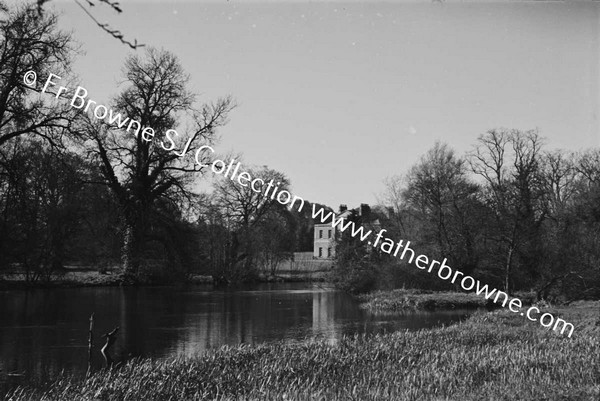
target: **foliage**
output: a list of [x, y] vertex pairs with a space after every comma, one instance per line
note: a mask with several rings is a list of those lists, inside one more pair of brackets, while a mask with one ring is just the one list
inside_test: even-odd
[[292, 213], [284, 206], [278, 204], [266, 215], [264, 220], [257, 226], [257, 237], [259, 257], [258, 262], [262, 267], [264, 272], [271, 276], [275, 276], [282, 263], [292, 258], [295, 247], [297, 229], [297, 223]]
[[260, 168], [248, 168], [244, 170], [253, 178], [262, 180], [261, 192], [255, 191], [250, 185], [243, 186], [227, 177], [219, 177], [215, 182], [210, 204], [201, 217], [201, 224], [219, 236], [206, 236], [203, 248], [211, 255], [205, 260], [210, 266], [210, 272], [217, 282], [228, 283], [255, 279], [261, 269], [272, 275], [276, 273], [278, 266], [285, 260], [289, 259], [295, 249], [297, 226], [296, 216], [286, 206], [271, 198], [272, 190], [266, 197], [263, 191], [271, 181], [280, 191], [289, 189], [289, 181], [284, 174], [264, 166]]
[[[351, 235], [349, 230], [336, 234], [336, 251], [335, 266], [331, 278], [335, 285], [342, 290], [357, 294], [367, 292], [375, 288], [377, 284], [378, 271], [383, 263], [387, 258], [376, 251], [373, 251], [369, 245], [358, 238]], [[366, 228], [369, 222], [368, 220], [371, 214], [365, 215], [361, 215], [353, 209], [346, 220], [353, 222], [357, 228], [362, 225]]]
[[[154, 130], [151, 138], [126, 124], [99, 123], [86, 113], [40, 92], [40, 83], [34, 89], [23, 84], [23, 74], [32, 69], [42, 78], [53, 72], [69, 82], [73, 58], [77, 53], [70, 36], [57, 28], [57, 17], [42, 10], [44, 0], [16, 6], [0, 1], [0, 143], [0, 267], [22, 271], [28, 281], [48, 280], [67, 263], [85, 263], [108, 269], [121, 264], [124, 282], [185, 280], [193, 273], [211, 274], [220, 284], [256, 279], [261, 271], [273, 275], [295, 252], [313, 249], [314, 223], [308, 201], [302, 211], [290, 209], [227, 178], [217, 178], [212, 195], [199, 195], [194, 191], [205, 170], [208, 152], [200, 152], [202, 146], [215, 143], [218, 129], [226, 123], [234, 104], [230, 96], [200, 104], [188, 89], [189, 79], [176, 55], [149, 47], [143, 55], [131, 55], [125, 60], [121, 90], [110, 104], [111, 110]], [[492, 129], [478, 137], [472, 151], [462, 157], [444, 143], [437, 143], [405, 174], [388, 178], [380, 206], [372, 208], [372, 220], [378, 219], [390, 239], [410, 241], [414, 250], [440, 260], [446, 258], [449, 265], [506, 292], [534, 290], [538, 298], [565, 301], [600, 297], [600, 149], [592, 149], [578, 153], [548, 151], [538, 131]], [[390, 257], [347, 233], [337, 238], [337, 259], [332, 278], [341, 288], [354, 292], [400, 287], [456, 291], [457, 285], [422, 274], [404, 261]], [[251, 175], [278, 182], [280, 191], [292, 185], [284, 173], [264, 167], [250, 170]], [[118, 2], [100, 0], [87, 3], [108, 6], [120, 13]], [[357, 225], [371, 223], [354, 216]]]
[[[547, 152], [543, 147], [544, 139], [535, 131], [491, 130], [479, 137], [473, 151], [463, 158], [457, 156], [447, 145], [436, 143], [406, 175], [388, 178], [386, 192], [382, 198], [382, 224], [395, 239], [410, 240], [412, 249], [439, 260], [447, 258], [449, 265], [506, 292], [534, 290], [539, 298], [570, 302], [576, 299], [594, 299], [600, 297], [600, 222], [598, 210], [600, 187], [600, 150], [594, 149], [575, 154], [557, 150]], [[396, 259], [394, 265], [380, 270], [379, 281], [398, 287], [445, 290], [459, 290], [458, 285], [426, 277], [404, 261]]]
[[59, 106], [50, 103], [47, 95], [43, 96], [38, 93], [41, 87], [39, 81], [36, 88], [31, 88], [23, 83], [23, 76], [28, 71], [33, 70], [41, 77], [45, 77], [52, 73], [66, 77], [70, 70], [71, 58], [74, 53], [71, 37], [57, 29], [57, 17], [51, 14], [39, 15], [35, 10], [35, 6], [30, 4], [24, 6], [20, 5], [12, 9], [0, 9], [0, 46], [3, 50], [0, 55], [0, 149], [10, 140], [20, 136], [33, 134], [55, 145], [60, 145], [63, 130], [73, 130], [74, 112], [68, 105]]
[[52, 275], [62, 270], [69, 251], [68, 243], [73, 239], [75, 232], [85, 213], [83, 183], [86, 177], [85, 162], [81, 157], [52, 148], [37, 140], [27, 140], [21, 137], [14, 140], [9, 153], [0, 153], [5, 169], [4, 174], [0, 175], [0, 187], [4, 196], [0, 200], [0, 210], [2, 214], [0, 225], [0, 264], [6, 267], [16, 263], [22, 267], [25, 281], [32, 282], [39, 280], [50, 281]]
[[[144, 57], [132, 55], [126, 60], [124, 71], [127, 85], [114, 101], [114, 109], [131, 119], [138, 121], [141, 127], [151, 127], [154, 133], [149, 140], [143, 132], [129, 132], [126, 125], [119, 126], [89, 122], [85, 128], [82, 146], [92, 160], [99, 165], [103, 175], [97, 183], [109, 188], [119, 206], [119, 212], [123, 219], [123, 242], [122, 261], [124, 281], [128, 282], [141, 280], [139, 269], [151, 239], [157, 239], [164, 244], [173, 240], [164, 234], [169, 230], [161, 227], [161, 219], [157, 219], [164, 209], [179, 208], [195, 201], [191, 189], [195, 173], [203, 171], [205, 165], [196, 162], [196, 152], [201, 146], [212, 142], [217, 129], [225, 123], [233, 104], [230, 98], [220, 99], [214, 103], [195, 106], [194, 97], [186, 88], [188, 77], [174, 54], [149, 48]], [[180, 126], [184, 122], [189, 124], [184, 132]], [[179, 137], [173, 132], [179, 128]], [[198, 160], [205, 156], [198, 155]]]

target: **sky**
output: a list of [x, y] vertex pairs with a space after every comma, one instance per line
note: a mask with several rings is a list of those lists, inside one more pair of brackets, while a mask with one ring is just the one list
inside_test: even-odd
[[[239, 106], [231, 113], [229, 123], [219, 131], [221, 139], [214, 148], [218, 153], [242, 152], [244, 165], [267, 165], [288, 175], [294, 195], [331, 206], [373, 204], [385, 187], [383, 181], [388, 176], [406, 173], [437, 140], [447, 143], [461, 155], [470, 150], [479, 135], [492, 128], [538, 129], [550, 149], [579, 150], [600, 145], [599, 107], [600, 103], [600, 4], [585, 1], [557, 2], [444, 1], [332, 2], [191, 1], [121, 1], [122, 15], [100, 3], [90, 10], [98, 20], [122, 31], [127, 39], [174, 52], [191, 77], [190, 88], [199, 94], [199, 101], [212, 101], [231, 93]], [[131, 50], [100, 30], [74, 1], [54, 0], [49, 5], [61, 13], [60, 27], [72, 31], [82, 51], [75, 64], [80, 85], [88, 89], [90, 98], [106, 103], [118, 92], [123, 62]]]

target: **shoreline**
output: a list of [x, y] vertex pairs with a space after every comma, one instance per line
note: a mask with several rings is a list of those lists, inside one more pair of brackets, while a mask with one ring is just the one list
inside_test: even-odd
[[410, 332], [398, 332], [381, 335], [345, 337], [333, 344], [318, 340], [309, 340], [296, 343], [277, 342], [268, 344], [227, 346], [195, 356], [184, 358], [129, 360], [118, 369], [98, 371], [86, 380], [59, 378], [47, 388], [20, 388], [12, 393], [12, 401], [36, 399], [43, 393], [48, 400], [71, 399], [175, 400], [208, 399], [230, 400], [241, 399], [335, 400], [358, 399], [489, 400], [526, 399], [560, 400], [567, 399], [596, 399], [600, 394], [600, 321], [597, 315], [600, 301], [576, 302], [568, 308], [554, 308], [576, 322], [579, 329], [575, 337], [568, 339], [523, 320], [504, 310], [477, 312], [467, 319], [454, 325]]
[[[396, 289], [385, 291], [376, 291], [358, 296], [362, 308], [374, 313], [392, 313], [412, 311], [450, 310], [455, 309], [473, 309], [486, 308], [490, 310], [501, 308], [502, 306], [493, 302], [493, 298], [487, 299], [474, 293], [469, 293], [454, 291], [435, 291], [412, 289]], [[534, 303], [534, 293], [521, 293], [520, 295], [526, 303]]]
[[[211, 276], [197, 275], [193, 276], [189, 281], [185, 281], [168, 283], [152, 282], [129, 285], [120, 282], [118, 273], [109, 273], [105, 274], [101, 273], [96, 270], [84, 269], [79, 269], [66, 272], [65, 275], [71, 276], [66, 278], [60, 278], [47, 282], [40, 281], [32, 282], [27, 282], [23, 280], [6, 279], [4, 276], [0, 276], [0, 291], [44, 289], [80, 288], [99, 287], [133, 287], [156, 286], [179, 286], [212, 285], [216, 288], [226, 287], [229, 285], [217, 285]], [[261, 273], [253, 283], [269, 283], [326, 282], [326, 275], [321, 272], [296, 273], [292, 274], [283, 272], [275, 276], [268, 276]], [[237, 284], [230, 284], [234, 286]]]

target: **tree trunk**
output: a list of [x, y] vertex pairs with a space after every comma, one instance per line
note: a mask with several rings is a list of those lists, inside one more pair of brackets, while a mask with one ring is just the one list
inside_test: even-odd
[[510, 285], [511, 271], [512, 259], [514, 247], [511, 244], [509, 247], [506, 264], [505, 269], [505, 291], [508, 295], [512, 289]]
[[139, 229], [133, 224], [127, 223], [123, 240], [122, 255], [121, 254], [123, 281], [126, 282], [134, 281], [138, 273], [140, 261], [140, 238]]
[[94, 317], [94, 313], [92, 313], [89, 319], [89, 324], [88, 345], [88, 369], [85, 377], [89, 377], [91, 373], [92, 369], [92, 362], [93, 340], [93, 335]]

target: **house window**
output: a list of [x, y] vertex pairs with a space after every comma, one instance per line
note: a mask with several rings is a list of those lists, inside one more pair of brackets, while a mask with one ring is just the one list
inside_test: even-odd
[[328, 231], [328, 238], [331, 238], [332, 234], [332, 230], [330, 228]]
[[323, 255], [323, 248], [321, 247], [319, 247], [319, 257], [322, 257]]
[[319, 238], [323, 238], [323, 230], [319, 230]]
[[331, 257], [332, 255], [332, 249], [330, 246], [328, 249], [328, 257]]

